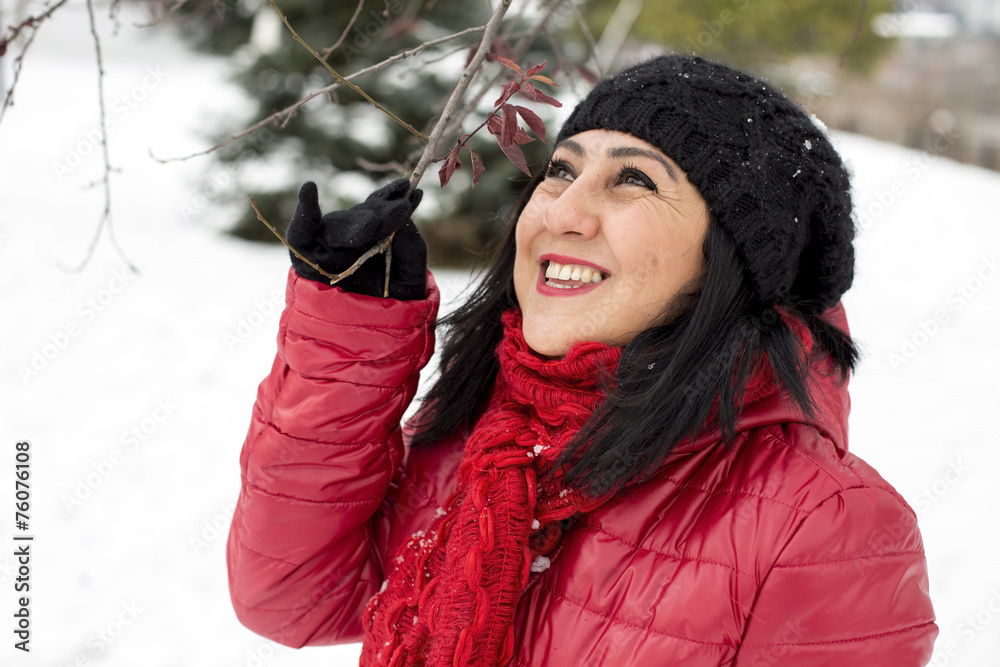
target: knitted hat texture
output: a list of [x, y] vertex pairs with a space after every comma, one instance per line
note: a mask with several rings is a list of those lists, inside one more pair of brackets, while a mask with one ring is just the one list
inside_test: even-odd
[[557, 142], [593, 128], [625, 132], [656, 146], [680, 166], [708, 204], [712, 221], [722, 227], [736, 246], [762, 307], [791, 304], [816, 314], [835, 304], [852, 283], [854, 262], [852, 206], [848, 171], [825, 134], [800, 107], [766, 82], [723, 65], [692, 56], [666, 55], [644, 61], [601, 81], [574, 110], [561, 129]]

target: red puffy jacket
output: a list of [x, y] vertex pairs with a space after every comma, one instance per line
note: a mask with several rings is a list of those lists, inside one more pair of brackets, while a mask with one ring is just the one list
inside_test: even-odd
[[[807, 422], [777, 392], [746, 406], [738, 424], [738, 445], [730, 450], [709, 436], [679, 446], [652, 480], [584, 517], [565, 536], [547, 571], [533, 574], [519, 605], [515, 626], [517, 643], [513, 665], [561, 666], [602, 665], [840, 665], [909, 667], [928, 663], [937, 629], [928, 592], [926, 564], [913, 510], [870, 466], [846, 451], [848, 391], [828, 373], [819, 372], [814, 390], [820, 417]], [[361, 612], [392, 568], [394, 551], [412, 533], [428, 526], [454, 489], [461, 439], [418, 450], [407, 451], [399, 422], [417, 387], [418, 372], [432, 354], [438, 293], [432, 279], [427, 300], [404, 302], [354, 295], [290, 274], [275, 363], [259, 389], [250, 429], [241, 455], [242, 489], [229, 537], [228, 558], [232, 599], [239, 619], [252, 630], [289, 646], [361, 641]], [[830, 315], [846, 328], [840, 307]]]

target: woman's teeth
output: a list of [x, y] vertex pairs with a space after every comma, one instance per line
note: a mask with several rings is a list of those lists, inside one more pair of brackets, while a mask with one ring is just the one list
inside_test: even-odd
[[[570, 264], [562, 265], [551, 260], [545, 270], [545, 279], [551, 279], [579, 281], [581, 284], [594, 283], [598, 283], [606, 277], [598, 270], [588, 266], [576, 265]], [[547, 281], [547, 285], [555, 287], [571, 289], [582, 285], [566, 285], [553, 283]]]

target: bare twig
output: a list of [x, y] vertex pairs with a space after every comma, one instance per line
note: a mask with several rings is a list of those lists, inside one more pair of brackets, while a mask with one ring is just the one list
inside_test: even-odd
[[291, 246], [274, 226], [263, 216], [252, 195], [248, 195], [250, 203], [256, 214], [258, 220], [268, 227], [279, 240], [284, 245], [297, 257], [306, 263], [322, 275], [330, 279], [332, 285], [337, 278], [335, 275], [329, 273], [297, 251], [294, 247]]
[[[374, 251], [383, 252], [385, 257], [385, 273], [384, 281], [383, 298], [388, 298], [391, 269], [392, 253], [389, 249], [394, 239], [395, 230], [382, 242], [374, 248], [370, 252]], [[363, 262], [365, 259], [359, 259], [359, 262]]]
[[[557, 39], [555, 39], [549, 30], [545, 30], [545, 36], [557, 59], [554, 71], [558, 71], [566, 66], [569, 62], [563, 53]], [[576, 77], [568, 76], [569, 87], [573, 94], [580, 96], [577, 87]]]
[[510, 5], [512, 0], [501, 0], [487, 24], [478, 48], [476, 52], [445, 105], [443, 110], [428, 139], [424, 151], [410, 177], [410, 183], [411, 191], [418, 184], [425, 170], [432, 160], [443, 135], [452, 123], [455, 114], [473, 78], [482, 66], [490, 49], [493, 39], [502, 20]]
[[[215, 152], [262, 128], [274, 122], [294, 116], [301, 107], [317, 97], [330, 93], [343, 85], [342, 81], [338, 80], [325, 87], [312, 92], [286, 108], [278, 111], [209, 148], [205, 150], [184, 156], [169, 158], [158, 158], [150, 151], [151, 157], [158, 162], [165, 163], [186, 160]], [[346, 76], [345, 79], [354, 79], [370, 73], [377, 72], [394, 63], [414, 56], [426, 49], [473, 34], [484, 32], [485, 26], [477, 26], [433, 40], [426, 42], [406, 51], [397, 54], [377, 63]]]
[[108, 16], [111, 20], [113, 25], [113, 35], [117, 36], [121, 26], [121, 22], [119, 17], [121, 8], [121, 0], [111, 0], [108, 11]]
[[614, 65], [622, 48], [626, 41], [630, 32], [644, 5], [644, 0], [620, 0], [608, 21], [597, 44], [597, 52], [603, 64], [610, 68]]
[[10, 26], [6, 35], [0, 41], [0, 56], [13, 41], [18, 38], [22, 30], [29, 28], [33, 30], [26, 40], [20, 52], [13, 62], [13, 75], [11, 85], [6, 91], [3, 104], [0, 108], [0, 120], [1, 122], [8, 107], [14, 104], [14, 91], [18, 82], [25, 55], [32, 44], [41, 24], [50, 17], [57, 10], [69, 0], [58, 0], [39, 15], [29, 17], [16, 26]]
[[839, 60], [839, 67], [843, 67], [845, 62], [846, 57], [850, 51], [854, 46], [859, 38], [862, 31], [869, 4], [869, 0], [863, 0], [863, 4], [861, 12], [858, 18], [858, 21], [855, 32], [851, 41], [846, 48], [840, 55]]
[[104, 210], [87, 251], [81, 263], [75, 267], [62, 267], [70, 271], [79, 272], [88, 264], [94, 253], [102, 231], [106, 226], [109, 237], [119, 256], [123, 259], [130, 270], [139, 273], [138, 269], [132, 263], [119, 245], [114, 234], [111, 212], [111, 174], [112, 170], [109, 157], [106, 116], [104, 100], [104, 77], [103, 60], [99, 35], [98, 36], [94, 15], [93, 0], [86, 0], [90, 29], [94, 44], [98, 74], [98, 95], [101, 138], [100, 144], [104, 166], [104, 173], [102, 179], [97, 182], [103, 185], [104, 195]]
[[274, 0], [270, 0], [270, 5], [278, 14], [285, 26], [292, 34], [295, 40], [308, 50], [337, 80], [346, 85], [359, 94], [381, 111], [422, 141], [428, 140], [423, 133], [417, 130], [394, 114], [372, 98], [359, 87], [348, 80], [335, 71], [318, 52], [302, 39], [297, 32], [291, 25], [286, 15], [279, 9]]
[[65, 4], [67, 0], [60, 0], [38, 15], [26, 18], [20, 24], [9, 26], [8, 33], [0, 42], [0, 48], [4, 48], [18, 37], [21, 31], [27, 28], [32, 28], [35, 32], [43, 21], [48, 19], [58, 9]]
[[395, 160], [385, 163], [376, 163], [359, 156], [355, 156], [355, 163], [360, 167], [366, 171], [374, 173], [399, 173], [404, 171], [409, 168], [401, 162]]
[[595, 68], [599, 76], [603, 77], [604, 70], [599, 59], [597, 45], [594, 37], [584, 18], [576, 5], [571, 2], [570, 6], [585, 37], [591, 48], [591, 56], [594, 62]]
[[149, 154], [152, 159], [163, 164], [178, 161], [184, 161], [215, 152], [233, 143], [282, 118], [294, 116], [298, 109], [307, 102], [324, 93], [326, 89], [315, 92], [291, 106], [285, 109], [265, 118], [242, 131], [235, 134], [205, 150], [183, 156], [166, 158], [157, 157], [150, 148]]
[[161, 16], [149, 22], [143, 24], [135, 23], [134, 26], [140, 28], [148, 28], [159, 24], [171, 17], [175, 12], [191, 0], [175, 0], [174, 4]]
[[528, 2], [521, 2], [517, 13], [513, 15], [509, 21], [507, 26], [500, 31], [500, 38], [503, 40], [507, 40], [511, 39], [512, 32], [520, 25], [530, 3]]
[[[367, 251], [346, 270], [337, 274], [331, 274], [304, 256], [288, 243], [272, 224], [264, 218], [252, 196], [248, 196], [251, 205], [255, 212], [258, 219], [269, 228], [276, 237], [296, 256], [329, 280], [329, 284], [333, 285], [354, 273], [366, 261], [377, 254], [386, 252], [392, 240], [392, 234], [375, 246]], [[386, 286], [384, 296], [388, 296], [388, 276], [391, 253], [387, 253], [386, 262]]]
[[458, 46], [446, 51], [435, 57], [426, 59], [421, 62], [421, 66], [424, 67], [439, 62], [448, 58], [456, 53], [469, 49], [468, 45], [461, 45], [463, 46]]
[[338, 40], [331, 46], [323, 50], [322, 54], [324, 59], [329, 58], [332, 52], [340, 46], [347, 36], [357, 19], [364, 4], [364, 0], [359, 0], [357, 7], [354, 13]]
[[6, 92], [3, 104], [0, 108], [0, 121], [1, 123], [8, 107], [13, 106], [14, 100], [14, 91], [18, 82], [23, 64], [24, 57], [33, 42], [38, 30], [32, 32], [25, 42], [20, 53], [15, 59], [13, 63], [13, 75], [11, 84]]

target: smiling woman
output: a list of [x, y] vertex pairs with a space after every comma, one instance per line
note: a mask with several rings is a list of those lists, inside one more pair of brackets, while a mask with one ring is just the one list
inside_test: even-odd
[[557, 144], [543, 181], [538, 185], [521, 214], [516, 227], [515, 289], [523, 318], [523, 332], [528, 345], [539, 354], [561, 358], [574, 342], [595, 341], [620, 346], [629, 343], [637, 334], [660, 321], [664, 311], [684, 289], [694, 294], [703, 265], [702, 247], [708, 227], [708, 206], [681, 169], [657, 148], [636, 137], [620, 132], [597, 129], [584, 132]]
[[304, 186], [287, 238], [330, 273], [339, 273], [379, 239], [396, 230], [389, 296], [382, 300], [382, 267], [368, 265], [333, 288], [308, 265], [293, 257], [274, 368], [261, 385], [241, 460], [243, 487], [230, 534], [228, 558], [233, 605], [245, 625], [288, 646], [363, 641], [362, 665], [494, 666], [674, 665], [925, 665], [937, 634], [921, 540], [912, 509], [876, 471], [847, 450], [848, 379], [857, 357], [839, 298], [853, 282], [853, 221], [848, 173], [826, 135], [794, 104], [764, 81], [695, 57], [671, 55], [642, 62], [599, 83], [565, 121], [548, 165], [531, 180], [514, 209], [495, 257], [466, 303], [442, 321], [441, 372], [411, 424], [399, 424], [433, 348], [438, 292], [426, 268], [426, 249], [409, 216], [421, 199], [401, 178], [352, 209], [321, 215], [314, 184]]

